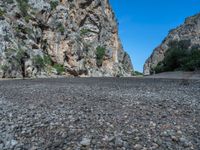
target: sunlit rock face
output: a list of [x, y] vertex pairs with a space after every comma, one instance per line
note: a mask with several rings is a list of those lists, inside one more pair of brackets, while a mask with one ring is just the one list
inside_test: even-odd
[[170, 31], [168, 35], [158, 47], [154, 49], [154, 50], [150, 57], [149, 57], [144, 65], [144, 74], [147, 75], [151, 74], [153, 69], [154, 68], [158, 65], [157, 64], [163, 60], [165, 56], [165, 52], [168, 50], [170, 43], [170, 42], [177, 41], [187, 41], [189, 40], [191, 44], [190, 47], [196, 46], [200, 48], [200, 14], [196, 14], [198, 15], [195, 15], [186, 19], [183, 25], [182, 25], [177, 28]]
[[1, 0], [0, 5], [0, 77], [43, 77], [59, 75], [78, 76], [130, 76], [133, 70], [132, 64], [129, 55], [124, 51], [118, 35], [118, 26], [115, 17], [108, 0], [8, 0]]

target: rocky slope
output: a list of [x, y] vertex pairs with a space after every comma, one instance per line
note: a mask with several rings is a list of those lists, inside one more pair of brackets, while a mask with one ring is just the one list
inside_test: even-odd
[[109, 4], [109, 0], [1, 0], [0, 5], [0, 77], [40, 77], [60, 75], [79, 76], [130, 76], [132, 71], [132, 65], [129, 55], [124, 51], [118, 36], [118, 29], [114, 14]]
[[200, 14], [196, 14], [198, 15], [195, 15], [186, 19], [184, 24], [175, 29], [170, 31], [168, 35], [160, 45], [154, 50], [152, 54], [147, 60], [144, 66], [144, 73], [145, 75], [149, 75], [152, 71], [153, 68], [157, 66], [157, 64], [163, 60], [165, 56], [165, 52], [169, 49], [170, 42], [175, 41], [189, 40], [190, 42], [190, 47], [196, 46], [194, 47], [200, 47]]

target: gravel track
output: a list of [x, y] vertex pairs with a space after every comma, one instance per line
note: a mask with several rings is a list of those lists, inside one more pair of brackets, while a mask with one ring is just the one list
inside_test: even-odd
[[15, 150], [62, 150], [81, 149], [136, 150], [164, 150], [162, 149], [177, 150], [196, 150], [200, 149], [200, 80], [151, 79], [137, 78], [69, 78], [67, 79], [45, 79], [23, 80], [14, 80], [0, 81], [0, 150], [14, 149]]

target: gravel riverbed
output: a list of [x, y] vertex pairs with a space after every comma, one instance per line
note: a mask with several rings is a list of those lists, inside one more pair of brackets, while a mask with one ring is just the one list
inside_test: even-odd
[[8, 80], [0, 81], [0, 150], [74, 150], [91, 150], [103, 149], [108, 150], [161, 150], [165, 149], [174, 150], [196, 150], [200, 149], [200, 80], [153, 79], [135, 78], [70, 78], [66, 79], [44, 79], [22, 80]]

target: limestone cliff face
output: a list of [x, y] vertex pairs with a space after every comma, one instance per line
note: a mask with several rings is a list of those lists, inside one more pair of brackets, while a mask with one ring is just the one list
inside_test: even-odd
[[149, 75], [154, 67], [156, 67], [158, 63], [162, 61], [163, 60], [165, 56], [165, 52], [168, 50], [170, 43], [170, 42], [174, 41], [189, 40], [190, 40], [191, 44], [191, 48], [192, 46], [196, 46], [200, 47], [200, 14], [197, 14], [197, 15], [190, 17], [186, 19], [184, 24], [175, 29], [170, 31], [168, 35], [160, 45], [154, 50], [152, 54], [147, 60], [144, 66], [144, 73], [145, 75]]
[[0, 5], [0, 77], [20, 77], [24, 76], [29, 77], [38, 77], [53, 76], [58, 74], [76, 76], [130, 76], [133, 69], [129, 55], [124, 51], [118, 35], [118, 26], [108, 0], [1, 0]]

